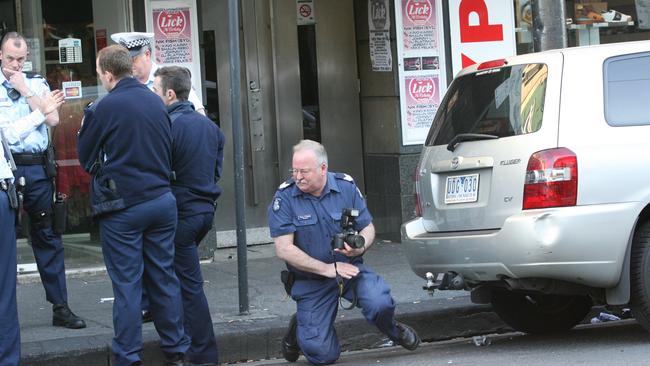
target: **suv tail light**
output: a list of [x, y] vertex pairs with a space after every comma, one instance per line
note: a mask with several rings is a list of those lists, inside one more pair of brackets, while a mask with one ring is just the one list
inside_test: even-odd
[[528, 162], [525, 180], [523, 199], [523, 210], [530, 209], [569, 206], [575, 206], [577, 199], [577, 192], [578, 174], [577, 157], [572, 151], [566, 148], [554, 148], [556, 149], [543, 150], [532, 154]]
[[412, 179], [415, 185], [415, 213], [416, 217], [422, 217], [423, 214], [420, 193], [420, 168], [421, 167], [417, 166], [415, 171], [413, 172]]

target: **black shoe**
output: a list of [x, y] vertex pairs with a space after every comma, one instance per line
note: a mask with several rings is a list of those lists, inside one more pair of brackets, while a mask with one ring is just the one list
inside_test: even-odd
[[420, 339], [416, 332], [410, 327], [402, 323], [398, 322], [397, 321], [396, 325], [399, 331], [400, 336], [399, 340], [399, 344], [404, 348], [411, 351], [417, 349], [420, 343]]
[[288, 331], [283, 338], [281, 348], [282, 354], [285, 360], [289, 362], [296, 362], [299, 357], [299, 348], [297, 343], [296, 334], [297, 326], [296, 313], [291, 318]]
[[87, 327], [85, 321], [73, 313], [65, 302], [64, 304], [59, 304], [53, 305], [53, 325], [65, 327], [71, 329], [79, 329]]
[[163, 365], [164, 366], [186, 366], [188, 365], [185, 360], [185, 354], [181, 353], [176, 353], [171, 356], [167, 359]]
[[153, 317], [151, 312], [148, 310], [142, 310], [142, 322], [145, 323], [151, 322], [153, 321]]

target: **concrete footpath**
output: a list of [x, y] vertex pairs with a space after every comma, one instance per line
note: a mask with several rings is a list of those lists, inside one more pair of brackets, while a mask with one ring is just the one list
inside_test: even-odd
[[[236, 249], [221, 249], [216, 252], [214, 261], [202, 266], [206, 293], [210, 306], [220, 354], [220, 362], [225, 363], [281, 357], [279, 346], [290, 317], [295, 311], [295, 303], [285, 295], [279, 276], [285, 264], [276, 258], [272, 245], [251, 246], [248, 251], [248, 276], [250, 315], [239, 315], [239, 309]], [[18, 303], [21, 328], [22, 365], [111, 365], [110, 345], [113, 334], [112, 323], [112, 290], [109, 278], [103, 270], [68, 275], [69, 302], [73, 311], [86, 320], [88, 327], [79, 331], [51, 326], [51, 305], [47, 302], [38, 276], [20, 275], [18, 281]], [[509, 330], [491, 310], [490, 306], [470, 304], [468, 292], [441, 291], [429, 296], [422, 288], [424, 281], [411, 272], [401, 244], [379, 241], [366, 255], [365, 261], [391, 285], [393, 297], [397, 303], [397, 318], [415, 328], [423, 340], [438, 340], [482, 334], [502, 332]], [[388, 340], [374, 328], [368, 325], [358, 309], [339, 311], [336, 324], [342, 350], [355, 350], [385, 345]], [[151, 322], [143, 326], [144, 352], [144, 365], [162, 364], [163, 356], [158, 347], [158, 336]]]

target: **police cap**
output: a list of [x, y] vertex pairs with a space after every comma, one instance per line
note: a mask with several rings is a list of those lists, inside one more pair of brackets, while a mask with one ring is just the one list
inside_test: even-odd
[[154, 33], [138, 32], [123, 32], [119, 33], [115, 33], [111, 35], [111, 39], [115, 42], [123, 46], [128, 49], [131, 56], [134, 57], [140, 54], [142, 47], [149, 45], [152, 43], [154, 37]]

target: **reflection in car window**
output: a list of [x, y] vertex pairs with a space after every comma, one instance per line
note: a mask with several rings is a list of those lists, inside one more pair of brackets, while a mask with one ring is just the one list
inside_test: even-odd
[[426, 141], [426, 146], [447, 145], [457, 134], [468, 133], [485, 134], [506, 137], [535, 132], [541, 128], [548, 70], [545, 64], [527, 64], [486, 70], [460, 77], [452, 83], [437, 113]]

